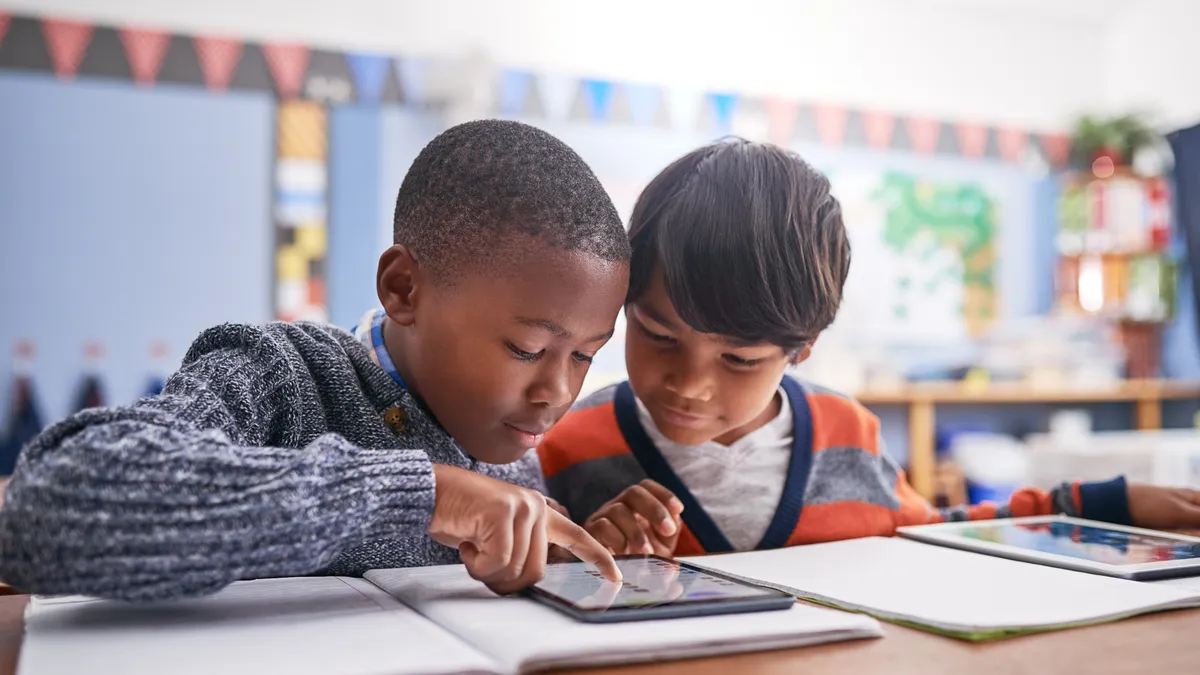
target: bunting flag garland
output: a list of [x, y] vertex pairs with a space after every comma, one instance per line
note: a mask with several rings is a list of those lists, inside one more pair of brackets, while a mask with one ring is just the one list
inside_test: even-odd
[[548, 73], [537, 76], [537, 90], [541, 99], [541, 107], [546, 118], [556, 121], [562, 121], [568, 119], [578, 86], [578, 82], [573, 78], [554, 73]]
[[418, 106], [426, 104], [427, 79], [430, 65], [425, 59], [401, 58], [394, 61], [396, 75], [401, 87], [405, 103]]
[[768, 137], [771, 142], [777, 145], [784, 146], [788, 145], [794, 130], [799, 111], [799, 104], [794, 101], [788, 99], [768, 98], [765, 103], [765, 107], [768, 124]]
[[1069, 160], [1071, 149], [1071, 140], [1069, 136], [1065, 134], [1042, 134], [1040, 138], [1044, 154], [1051, 165], [1057, 168], [1065, 168]]
[[527, 98], [533, 85], [533, 74], [526, 71], [509, 69], [503, 72], [501, 76], [501, 82], [499, 88], [499, 99], [498, 104], [500, 113], [507, 116], [518, 116], [524, 111]]
[[874, 148], [881, 149], [890, 147], [895, 123], [895, 117], [888, 113], [879, 111], [863, 111], [862, 117], [868, 144]]
[[958, 145], [962, 155], [966, 157], [975, 158], [984, 156], [987, 150], [988, 133], [987, 126], [963, 122], [956, 125]]
[[0, 10], [0, 46], [2, 46], [9, 26], [11, 22], [11, 15]]
[[656, 124], [659, 120], [662, 103], [662, 93], [660, 89], [652, 85], [638, 84], [632, 84], [625, 87], [629, 112], [632, 123], [641, 126], [651, 126]]
[[1024, 130], [1008, 128], [999, 129], [998, 136], [998, 141], [1001, 155], [1004, 160], [1010, 162], [1017, 162], [1021, 159], [1026, 146], [1027, 136]]
[[142, 86], [154, 85], [171, 39], [170, 35], [163, 31], [127, 28], [120, 31], [120, 38], [130, 65], [134, 81]]
[[299, 96], [304, 80], [309, 61], [309, 53], [308, 48], [302, 45], [288, 44], [270, 44], [263, 47], [263, 52], [266, 58], [268, 67], [273, 77], [279, 96], [284, 99], [293, 99]]
[[611, 113], [613, 93], [613, 86], [611, 82], [593, 79], [589, 79], [582, 82], [582, 86], [587, 96], [588, 101], [589, 117], [592, 121], [605, 121], [610, 118]]
[[[174, 34], [145, 27], [114, 28], [58, 17], [35, 18], [0, 12], [0, 68], [49, 72], [66, 81], [78, 77], [122, 78], [146, 88], [163, 81], [207, 87], [210, 91], [245, 90], [275, 93], [282, 101], [298, 100], [330, 105], [354, 101], [365, 104], [396, 102], [419, 106], [432, 104], [430, 78], [441, 74], [430, 60], [368, 53], [315, 50], [300, 44], [259, 44], [227, 36]], [[897, 150], [1019, 163], [1032, 149], [1057, 168], [1064, 168], [1070, 155], [1070, 137], [1060, 132], [1041, 132], [919, 117], [900, 117], [883, 110], [859, 110], [826, 102], [806, 103], [773, 96], [761, 102], [730, 92], [708, 93], [684, 89], [665, 89], [652, 85], [509, 69], [499, 73], [493, 110], [507, 117], [533, 115], [555, 121], [582, 120], [649, 127], [661, 124], [686, 133], [699, 132], [711, 136], [736, 133], [787, 145], [794, 140], [813, 140], [832, 145], [863, 145], [876, 150]]]
[[727, 134], [731, 132], [733, 128], [733, 119], [738, 102], [737, 95], [725, 93], [723, 94], [712, 94], [709, 96], [715, 118], [716, 128], [719, 134]]
[[940, 132], [940, 123], [936, 120], [925, 118], [911, 117], [907, 120], [906, 127], [912, 148], [919, 153], [928, 154], [932, 153], [936, 148]]
[[242, 55], [243, 47], [242, 43], [236, 40], [217, 37], [199, 37], [194, 40], [194, 46], [199, 60], [205, 83], [211, 91], [224, 91], [230, 86], [232, 78]]
[[701, 93], [690, 89], [670, 89], [667, 94], [667, 105], [669, 118], [673, 128], [686, 132], [697, 132], [701, 108], [703, 104], [703, 97]]
[[391, 66], [391, 59], [385, 55], [364, 53], [349, 53], [346, 57], [356, 91], [356, 98], [358, 102], [373, 104], [381, 102]]
[[832, 145], [841, 145], [845, 137], [847, 122], [847, 108], [831, 105], [817, 105], [815, 111], [818, 132], [821, 142]]
[[41, 24], [53, 63], [55, 72], [61, 79], [73, 79], [83, 60], [88, 45], [92, 38], [93, 26], [85, 22], [53, 19], [46, 19]]

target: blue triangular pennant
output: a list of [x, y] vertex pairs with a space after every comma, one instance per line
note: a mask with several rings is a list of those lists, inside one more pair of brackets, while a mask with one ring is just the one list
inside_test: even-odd
[[583, 84], [587, 93], [590, 110], [592, 119], [596, 121], [607, 121], [610, 113], [613, 83], [600, 80], [584, 80]]
[[388, 70], [390, 63], [389, 57], [383, 55], [364, 53], [348, 53], [346, 57], [356, 87], [358, 101], [368, 103], [379, 103], [386, 82]]
[[524, 103], [533, 80], [533, 74], [529, 72], [516, 70], [505, 70], [501, 77], [499, 97], [499, 106], [502, 114], [510, 116], [520, 115], [524, 108]]
[[661, 92], [659, 88], [652, 85], [634, 84], [626, 87], [631, 118], [635, 124], [645, 126], [653, 125], [657, 118], [661, 100]]
[[429, 66], [428, 61], [417, 59], [402, 58], [395, 61], [395, 69], [403, 91], [404, 103], [411, 105], [419, 105], [425, 103], [426, 83]]
[[728, 133], [732, 128], [732, 121], [738, 98], [736, 94], [711, 94], [710, 96], [715, 114], [717, 127], [723, 133]]

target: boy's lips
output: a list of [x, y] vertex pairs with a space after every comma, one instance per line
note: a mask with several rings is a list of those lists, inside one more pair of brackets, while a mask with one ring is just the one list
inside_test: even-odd
[[705, 426], [709, 423], [711, 418], [681, 409], [661, 404], [656, 407], [660, 415], [665, 421], [674, 426], [688, 428], [697, 428]]
[[504, 426], [516, 436], [518, 440], [530, 448], [535, 447], [540, 444], [546, 434], [554, 424], [552, 423], [536, 422], [529, 423], [521, 422], [505, 422]]

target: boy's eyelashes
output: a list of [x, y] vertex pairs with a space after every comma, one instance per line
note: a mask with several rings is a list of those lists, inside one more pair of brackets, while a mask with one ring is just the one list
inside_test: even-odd
[[668, 344], [676, 343], [676, 338], [671, 336], [657, 333], [650, 330], [645, 324], [640, 321], [635, 321], [637, 327], [647, 338], [653, 341]]
[[761, 363], [766, 359], [762, 358], [746, 359], [730, 353], [722, 354], [722, 358], [728, 363], [739, 368], [753, 368]]
[[[514, 344], [506, 341], [505, 345], [514, 357], [524, 362], [535, 362], [541, 359], [546, 353], [545, 348], [536, 352], [531, 352], [521, 349]], [[576, 351], [571, 353], [574, 361], [585, 364], [591, 364], [594, 356]]]
[[[742, 369], [750, 369], [756, 367], [768, 359], [764, 358], [744, 358], [732, 353], [724, 353], [721, 358], [728, 364], [735, 368]], [[650, 340], [665, 345], [671, 345], [677, 343], [677, 339], [675, 337], [658, 333], [651, 330], [640, 320], [634, 320], [633, 322], [641, 333]]]

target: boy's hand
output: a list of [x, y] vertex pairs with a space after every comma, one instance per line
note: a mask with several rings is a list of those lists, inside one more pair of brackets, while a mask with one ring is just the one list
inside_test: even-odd
[[583, 529], [550, 507], [544, 495], [466, 470], [434, 463], [436, 494], [434, 511], [428, 534], [439, 543], [458, 548], [462, 559], [472, 577], [483, 582], [497, 594], [512, 593], [536, 583], [544, 577], [548, 551], [551, 543], [563, 547], [583, 561], [595, 564], [605, 577], [613, 581], [621, 581], [621, 575], [610, 553]]
[[1134, 525], [1159, 529], [1200, 529], [1200, 491], [1183, 488], [1168, 488], [1136, 483], [1130, 483], [1127, 487], [1128, 506]]
[[615, 554], [654, 554], [666, 557], [673, 555], [682, 525], [680, 515], [684, 508], [679, 499], [663, 486], [648, 478], [637, 485], [629, 487], [616, 497], [605, 504], [587, 519], [584, 526], [588, 532]]

